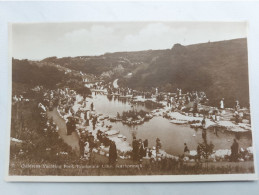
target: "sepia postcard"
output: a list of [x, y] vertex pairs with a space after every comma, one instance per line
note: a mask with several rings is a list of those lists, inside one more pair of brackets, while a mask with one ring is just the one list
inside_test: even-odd
[[241, 22], [72, 22], [68, 23], [11, 23], [9, 29], [10, 87], [10, 121], [6, 177], [6, 181], [73, 182], [161, 182], [257, 180], [255, 156], [249, 94], [248, 54], [247, 43], [247, 22]]

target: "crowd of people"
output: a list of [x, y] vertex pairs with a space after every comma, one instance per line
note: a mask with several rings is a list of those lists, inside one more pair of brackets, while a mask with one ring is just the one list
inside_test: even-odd
[[[104, 147], [109, 148], [109, 163], [114, 164], [118, 158], [117, 151], [116, 143], [109, 138], [104, 131], [99, 130], [101, 129], [96, 130], [96, 124], [100, 122], [94, 112], [94, 104], [86, 101], [86, 100], [80, 102], [81, 106], [78, 110], [74, 111], [73, 107], [75, 103], [77, 94], [73, 90], [65, 89], [59, 89], [56, 91], [52, 90], [45, 94], [46, 99], [53, 100], [54, 96], [58, 101], [58, 110], [61, 116], [63, 116], [66, 121], [67, 131], [68, 136], [77, 131], [79, 135], [79, 147], [81, 160], [82, 159], [91, 161], [91, 155], [94, 149], [99, 149]], [[131, 158], [136, 162], [142, 161], [143, 157], [148, 157], [155, 160], [159, 153], [159, 149], [161, 149], [161, 143], [159, 139], [156, 140], [156, 146], [152, 148], [148, 148], [148, 140], [139, 140], [133, 139], [132, 146], [132, 154]], [[80, 129], [77, 124], [83, 124], [84, 128], [80, 127]], [[103, 128], [104, 124], [102, 121], [101, 125]], [[88, 109], [83, 109], [87, 107], [88, 103]], [[90, 129], [90, 123], [92, 124]]]
[[[109, 163], [113, 165], [118, 157], [116, 143], [109, 138], [105, 133], [99, 129], [96, 130], [96, 125], [98, 124], [103, 127], [105, 126], [103, 121], [98, 120], [98, 116], [94, 113], [94, 106], [93, 102], [87, 102], [85, 98], [80, 102], [80, 109], [74, 110], [73, 108], [77, 95], [75, 91], [74, 91], [67, 88], [63, 89], [52, 90], [44, 95], [46, 101], [50, 107], [56, 104], [61, 116], [70, 116], [65, 118], [67, 127], [67, 135], [70, 135], [77, 130], [80, 138], [79, 143], [81, 157], [87, 160], [91, 159], [91, 154], [94, 148], [96, 149], [100, 149], [100, 147], [109, 147]], [[167, 102], [167, 106], [171, 107], [171, 111], [181, 110], [181, 111], [187, 108], [194, 113], [199, 111], [198, 106], [200, 103], [205, 104], [208, 100], [205, 93], [195, 91], [182, 94], [182, 89], [177, 89], [177, 93], [159, 93], [157, 88], [152, 92], [141, 92], [127, 88], [120, 88], [116, 89], [108, 86], [108, 92], [113, 93], [117, 93], [125, 96], [130, 95], [135, 96], [141, 94], [143, 98], [162, 95], [162, 100]], [[150, 147], [148, 145], [148, 141], [146, 138], [143, 142], [141, 139], [137, 140], [134, 136], [132, 143], [132, 153], [131, 157], [133, 161], [141, 162], [144, 157], [155, 161], [160, 155], [161, 143], [158, 137], [156, 141], [156, 146]], [[207, 117], [215, 121], [219, 120], [218, 117], [220, 111], [224, 110], [224, 99], [221, 99], [219, 103], [219, 109], [211, 114], [209, 112]], [[231, 148], [231, 158], [235, 160], [238, 155], [238, 145], [236, 139]], [[206, 123], [206, 117], [205, 115], [201, 122], [202, 126], [202, 137], [205, 141], [207, 136]], [[188, 155], [190, 151], [186, 142], [184, 145], [184, 155]], [[201, 145], [198, 143], [197, 150], [197, 158], [200, 159], [201, 153]], [[240, 106], [238, 101], [236, 101], [235, 111], [238, 112]], [[86, 128], [77, 128], [77, 124], [81, 124]], [[217, 128], [215, 128], [213, 133], [217, 134]], [[100, 89], [100, 86], [95, 87]]]
[[[170, 107], [172, 112], [184, 112], [191, 113], [194, 115], [201, 113], [207, 113], [207, 118], [213, 121], [219, 121], [222, 114], [225, 114], [225, 102], [224, 98], [221, 98], [217, 107], [212, 107], [208, 106], [209, 100], [205, 92], [201, 91], [188, 91], [183, 94], [181, 89], [177, 89], [176, 93], [171, 93], [159, 92], [159, 88], [154, 88], [149, 91], [141, 91], [135, 90], [128, 88], [122, 87], [114, 88], [111, 84], [106, 86], [107, 88], [108, 94], [114, 94], [122, 96], [127, 96], [131, 95], [133, 99], [136, 96], [140, 96], [145, 99], [156, 98], [157, 102], [161, 102], [162, 101], [166, 102], [167, 107]], [[238, 100], [236, 100], [235, 103], [233, 116], [234, 120], [237, 124], [242, 121], [244, 117], [244, 113], [240, 111], [240, 105]]]
[[150, 147], [149, 147], [148, 143], [148, 139], [145, 139], [143, 142], [142, 139], [140, 139], [137, 140], [135, 136], [133, 136], [132, 147], [132, 160], [135, 162], [140, 162], [144, 159], [142, 158], [150, 159], [151, 161], [155, 161], [160, 157], [161, 157], [160, 149], [162, 148], [161, 142], [159, 138], [156, 139], [156, 146]]

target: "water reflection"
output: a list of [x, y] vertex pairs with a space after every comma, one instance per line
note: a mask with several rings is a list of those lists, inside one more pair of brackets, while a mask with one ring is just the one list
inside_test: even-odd
[[[166, 152], [177, 155], [183, 153], [184, 143], [186, 142], [190, 150], [196, 150], [198, 143], [201, 143], [203, 141], [202, 136], [202, 130], [190, 128], [189, 125], [178, 125], [170, 123], [169, 120], [162, 117], [155, 117], [149, 121], [140, 126], [130, 127], [119, 122], [115, 123], [112, 123], [114, 129], [120, 130], [121, 134], [125, 135], [131, 144], [134, 135], [137, 139], [148, 139], [149, 147], [155, 146], [155, 142], [156, 138], [161, 139], [162, 147]], [[215, 145], [215, 149], [230, 149], [234, 138], [235, 138], [235, 134], [227, 131], [219, 131], [218, 135], [214, 134], [213, 130], [207, 130], [206, 134], [206, 138], [209, 144], [211, 142]], [[247, 133], [241, 133], [238, 141], [240, 146], [244, 148], [251, 146], [251, 136]]]
[[[160, 138], [162, 145], [162, 149], [171, 154], [177, 155], [183, 153], [184, 143], [186, 142], [190, 150], [196, 150], [198, 143], [201, 143], [203, 141], [202, 136], [202, 129], [194, 129], [187, 125], [180, 125], [172, 124], [169, 120], [162, 117], [155, 117], [147, 122], [141, 125], [131, 126], [125, 125], [120, 122], [112, 123], [112, 129], [119, 130], [121, 134], [126, 136], [129, 143], [131, 143], [134, 136], [138, 139], [142, 139], [143, 140], [148, 139], [149, 147], [155, 146], [156, 138]], [[132, 109], [150, 111], [152, 110], [147, 108], [142, 104], [138, 104], [133, 107], [128, 99], [122, 99], [115, 96], [109, 96], [97, 94], [93, 96], [93, 100], [96, 111], [103, 114], [116, 116], [117, 112], [121, 113]], [[209, 144], [211, 142], [215, 145], [215, 149], [230, 149], [234, 138], [238, 137], [239, 138], [238, 142], [240, 147], [246, 148], [252, 145], [251, 133], [235, 133], [226, 131], [218, 130], [216, 135], [213, 130], [207, 130], [206, 134], [206, 138]]]
[[123, 111], [128, 111], [133, 109], [138, 111], [143, 110], [148, 112], [152, 110], [150, 109], [145, 107], [145, 105], [139, 104], [135, 104], [131, 103], [130, 99], [124, 98], [118, 98], [117, 96], [113, 96], [107, 95], [109, 96], [98, 94], [97, 92], [96, 96], [94, 92], [91, 99], [89, 99], [89, 101], [93, 101], [95, 109], [98, 113], [101, 113], [107, 115], [111, 115], [116, 116], [117, 114], [117, 112], [121, 115]]

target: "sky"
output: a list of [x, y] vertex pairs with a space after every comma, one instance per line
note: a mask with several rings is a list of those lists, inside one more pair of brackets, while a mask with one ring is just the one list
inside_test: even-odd
[[193, 44], [226, 40], [247, 37], [246, 22], [122, 22], [118, 23], [112, 22], [98, 22], [91, 23], [87, 22], [83, 23], [79, 23], [18, 23], [12, 24], [11, 37], [12, 35], [12, 56], [17, 59], [21, 59], [40, 60], [51, 56], [61, 57], [88, 56], [101, 55], [108, 52], [131, 51], [166, 49], [172, 48], [174, 44], [179, 43], [183, 45], [189, 45]]

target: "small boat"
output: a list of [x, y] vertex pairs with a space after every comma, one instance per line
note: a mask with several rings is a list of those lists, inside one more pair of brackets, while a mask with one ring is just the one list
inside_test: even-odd
[[110, 131], [106, 131], [105, 134], [109, 136], [114, 135], [116, 135], [120, 133], [120, 131], [118, 130], [108, 130]]
[[187, 124], [188, 122], [189, 121], [179, 120], [174, 119], [170, 121], [171, 123], [178, 124]]
[[123, 138], [123, 135], [120, 134], [116, 137], [120, 138]]
[[112, 122], [120, 121], [123, 120], [116, 117], [109, 117], [109, 120]]
[[191, 124], [190, 127], [195, 128], [201, 127], [202, 126], [201, 123], [193, 123], [195, 124]]

